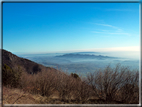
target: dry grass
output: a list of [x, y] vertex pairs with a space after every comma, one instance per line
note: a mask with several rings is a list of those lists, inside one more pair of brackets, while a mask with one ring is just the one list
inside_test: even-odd
[[137, 71], [132, 73], [127, 67], [122, 67], [118, 65], [115, 69], [110, 68], [110, 66], [107, 67], [103, 70], [97, 71], [97, 73], [91, 73], [85, 78], [81, 78], [80, 76], [80, 79], [75, 78], [71, 75], [61, 72], [43, 71], [33, 75], [23, 72], [21, 76], [20, 85], [16, 88], [9, 87], [5, 86], [7, 85], [3, 86], [3, 104], [133, 104], [131, 103], [136, 104], [138, 103], [138, 73]]
[[3, 104], [61, 104], [61, 102], [56, 100], [59, 99], [58, 95], [56, 95], [58, 96], [54, 95], [50, 98], [46, 97], [47, 96], [42, 96], [39, 94], [31, 94], [28, 92], [26, 92], [20, 89], [14, 88], [13, 89], [5, 87], [4, 85], [3, 88]]
[[3, 104], [37, 104], [39, 100], [39, 98], [42, 96], [36, 95], [31, 95], [30, 93], [22, 91], [23, 90], [17, 89], [11, 89], [3, 86]]

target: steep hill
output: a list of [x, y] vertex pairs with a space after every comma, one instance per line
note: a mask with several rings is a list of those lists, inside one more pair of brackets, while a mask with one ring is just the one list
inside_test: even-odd
[[11, 68], [14, 69], [18, 67], [20, 67], [22, 70], [27, 72], [31, 74], [31, 73], [35, 73], [43, 71], [51, 71], [56, 72], [57, 70], [53, 68], [47, 67], [44, 66], [29, 60], [24, 58], [21, 58], [15, 55], [10, 52], [6, 51], [7, 50], [2, 49], [2, 65], [6, 64], [7, 65]]

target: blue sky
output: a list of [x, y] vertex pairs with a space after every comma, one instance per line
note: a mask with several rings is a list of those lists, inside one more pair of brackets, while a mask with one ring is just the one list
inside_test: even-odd
[[26, 53], [35, 53], [58, 52], [62, 52], [83, 51], [139, 51], [140, 44], [139, 21], [140, 23], [139, 14], [139, 3], [3, 3], [3, 49], [13, 52]]

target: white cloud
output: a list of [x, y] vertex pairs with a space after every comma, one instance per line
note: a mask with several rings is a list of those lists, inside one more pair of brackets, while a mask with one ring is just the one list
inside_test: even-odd
[[110, 27], [115, 29], [119, 31], [121, 31], [123, 30], [115, 26], [107, 24], [100, 24], [96, 23], [96, 25], [98, 25]]
[[118, 29], [117, 27], [107, 24], [100, 24], [96, 23], [97, 25], [106, 26], [113, 28]]
[[110, 32], [106, 31], [102, 30], [103, 31], [92, 31], [92, 33], [99, 33], [104, 34], [117, 35], [123, 35], [132, 36], [128, 33], [120, 32], [112, 32], [108, 31]]
[[95, 23], [96, 25], [105, 26], [107, 28], [108, 27], [113, 29], [111, 30], [103, 30], [105, 29], [97, 31], [92, 31], [92, 33], [99, 33], [108, 34], [118, 35], [122, 34], [120, 35], [124, 34], [123, 35], [131, 36], [131, 34], [125, 32], [121, 29], [118, 27], [112, 25], [106, 24], [101, 24]]
[[98, 52], [105, 51], [140, 51], [140, 47], [138, 46], [131, 46], [127, 47], [120, 47], [106, 48], [100, 48], [92, 49], [95, 51], [100, 51]]
[[106, 11], [133, 11], [135, 10], [129, 9], [106, 9]]

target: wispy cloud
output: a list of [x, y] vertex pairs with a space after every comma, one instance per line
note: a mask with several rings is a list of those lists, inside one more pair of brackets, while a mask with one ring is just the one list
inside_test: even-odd
[[118, 32], [104, 32], [102, 29], [102, 33], [100, 30], [100, 32], [96, 31], [92, 31], [92, 33], [98, 33], [105, 34], [109, 34], [114, 35], [112, 34], [117, 35], [121, 35], [119, 34], [123, 35], [132, 36], [128, 33]]
[[107, 24], [102, 24], [94, 23], [97, 25], [105, 26], [113, 28], [121, 31], [123, 29], [118, 28], [118, 27]]
[[118, 27], [108, 24], [104, 24], [94, 23], [97, 25], [101, 26], [105, 26], [106, 28], [107, 29], [108, 27], [113, 29], [109, 30], [104, 30], [105, 29], [101, 30], [97, 30], [96, 32], [96, 30], [91, 32], [94, 33], [99, 33], [104, 34], [117, 35], [124, 35], [131, 36], [131, 34], [125, 32], [121, 29]]
[[126, 9], [106, 9], [106, 11], [129, 11], [134, 12], [132, 11], [136, 11], [138, 10]]
[[108, 48], [104, 48], [108, 51], [140, 51], [140, 47], [138, 46], [131, 46], [127, 47], [120, 47]]
[[104, 48], [95, 48], [91, 50], [93, 51], [104, 52], [102, 51], [106, 52], [105, 51], [107, 52], [112, 51], [116, 52], [114, 51], [135, 51], [139, 52], [140, 51], [140, 47], [138, 46], [130, 46], [126, 47], [118, 47]]

